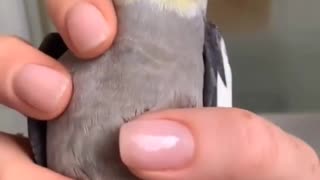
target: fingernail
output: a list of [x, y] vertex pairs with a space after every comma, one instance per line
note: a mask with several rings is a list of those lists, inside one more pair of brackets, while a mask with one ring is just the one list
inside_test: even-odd
[[44, 66], [38, 65], [30, 64], [23, 67], [17, 74], [14, 78], [13, 84], [13, 88], [16, 95], [19, 98], [24, 102], [33, 107], [43, 112], [53, 112], [57, 107], [60, 101], [70, 82], [70, 80], [62, 74], [54, 70]]
[[69, 11], [67, 16], [66, 25], [68, 30], [69, 36], [73, 44], [78, 51], [85, 52], [89, 51], [97, 47], [107, 39], [108, 33], [108, 26], [104, 17], [100, 11], [96, 7], [89, 3], [85, 2], [82, 2], [77, 4]]
[[140, 121], [132, 121], [122, 126], [120, 133], [120, 151], [123, 162], [129, 167], [136, 169], [153, 171], [169, 169], [178, 169], [183, 167], [193, 158], [194, 150], [194, 143], [192, 135], [187, 128], [180, 124], [169, 120], [149, 120], [151, 121], [142, 120]]

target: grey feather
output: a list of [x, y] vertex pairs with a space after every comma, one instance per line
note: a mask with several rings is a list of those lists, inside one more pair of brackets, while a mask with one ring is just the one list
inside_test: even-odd
[[113, 46], [106, 53], [92, 61], [79, 61], [69, 50], [58, 60], [69, 69], [73, 77], [74, 89], [72, 100], [64, 113], [56, 119], [47, 123], [47, 164], [49, 168], [67, 176], [81, 180], [103, 180], [107, 179], [118, 180], [127, 180], [136, 179], [120, 161], [118, 142], [119, 127], [124, 123], [147, 111], [153, 111], [170, 108], [203, 107], [203, 84], [204, 68], [202, 55], [203, 51], [205, 22], [202, 13], [191, 19], [183, 18], [171, 12], [164, 13], [149, 7], [139, 7], [147, 6], [147, 2], [122, 6], [116, 6], [119, 24], [119, 32]]

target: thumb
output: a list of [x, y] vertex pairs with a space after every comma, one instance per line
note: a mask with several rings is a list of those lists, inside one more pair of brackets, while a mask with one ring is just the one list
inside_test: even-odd
[[149, 113], [137, 119], [126, 124], [121, 128], [120, 135], [120, 151], [123, 162], [128, 166], [131, 171], [139, 177], [146, 180], [192, 180], [197, 179], [206, 180], [213, 179], [217, 180], [228, 179], [240, 180], [259, 179], [275, 180], [279, 178], [283, 180], [294, 180], [307, 179], [311, 180], [320, 178], [319, 161], [315, 152], [307, 145], [300, 140], [292, 136], [287, 134], [267, 121], [249, 112], [236, 109], [222, 109], [211, 108], [207, 109], [195, 109], [171, 110], [154, 113]]

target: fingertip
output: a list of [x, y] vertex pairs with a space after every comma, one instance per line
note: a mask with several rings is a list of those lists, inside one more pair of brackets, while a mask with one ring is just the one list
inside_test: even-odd
[[149, 120], [139, 120], [130, 122], [123, 125], [120, 131], [120, 152], [122, 160], [126, 165], [135, 169], [139, 169], [142, 171], [155, 171], [185, 168], [193, 160], [195, 149], [195, 143], [192, 135], [188, 128], [179, 123], [169, 120], [163, 120], [151, 119]]
[[42, 64], [33, 63], [28, 64], [24, 64], [20, 69], [13, 73], [11, 81], [10, 86], [7, 91], [5, 105], [9, 107], [18, 111], [24, 115], [30, 117], [40, 120], [50, 120], [56, 117], [62, 113], [65, 109], [71, 97], [72, 91], [72, 83], [71, 78], [69, 74], [65, 74], [56, 69]]
[[39, 117], [45, 114], [45, 118], [51, 119], [62, 111], [65, 107], [71, 95], [71, 79], [69, 75], [60, 72], [54, 69], [50, 68], [46, 66], [34, 64], [25, 64], [14, 74], [12, 85], [13, 95], [17, 97], [21, 103], [26, 105], [31, 108], [35, 109], [39, 112], [38, 115]]
[[71, 96], [72, 90], [72, 85], [71, 76], [65, 68], [55, 60], [37, 50], [31, 46], [16, 38], [12, 37], [0, 38], [0, 102], [5, 105], [29, 117], [43, 120], [46, 119], [51, 119], [59, 115], [66, 107]]
[[105, 52], [111, 46], [116, 35], [117, 29], [116, 25], [117, 21], [112, 1], [100, 0], [74, 0], [70, 1], [58, 0], [48, 0], [47, 7], [55, 25], [69, 48], [75, 55], [82, 59], [90, 59], [98, 56]]

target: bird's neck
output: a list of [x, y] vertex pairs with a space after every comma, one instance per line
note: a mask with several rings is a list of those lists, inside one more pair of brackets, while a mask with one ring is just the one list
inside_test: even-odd
[[[167, 48], [188, 51], [202, 51], [204, 40], [205, 26], [204, 22], [205, 12], [201, 8], [194, 12], [188, 16], [169, 9], [162, 9], [156, 6], [148, 0], [131, 0], [133, 3], [121, 3], [121, 1], [127, 2], [128, 0], [116, 0], [115, 7], [117, 12], [118, 22], [118, 26], [119, 28], [117, 38], [130, 38], [138, 41], [151, 42], [156, 42]], [[156, 3], [159, 0], [155, 0]], [[138, 1], [135, 4], [134, 1]]]
[[123, 6], [131, 4], [145, 4], [149, 5], [153, 9], [157, 9], [163, 11], [170, 11], [178, 14], [181, 16], [185, 17], [189, 17], [196, 16], [198, 13], [205, 12], [207, 7], [207, 0], [113, 0], [116, 6]]

